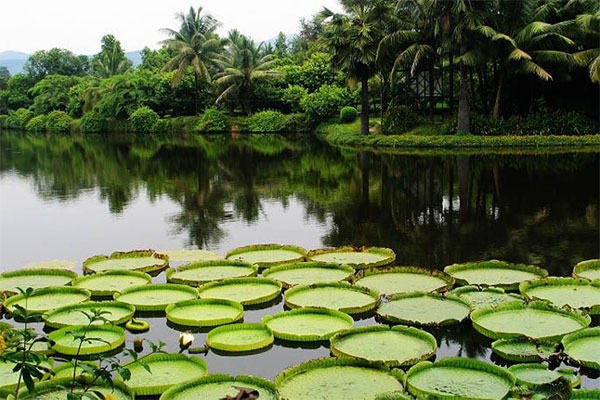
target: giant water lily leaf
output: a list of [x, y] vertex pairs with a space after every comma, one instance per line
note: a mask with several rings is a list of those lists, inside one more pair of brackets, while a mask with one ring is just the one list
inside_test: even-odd
[[497, 340], [492, 343], [492, 351], [503, 359], [514, 362], [536, 362], [545, 361], [560, 354], [558, 343], [533, 341], [524, 337], [517, 337], [515, 338], [501, 339]]
[[573, 272], [573, 276], [577, 278], [583, 278], [588, 279], [593, 281], [596, 280], [600, 280], [600, 259], [595, 259], [593, 260], [589, 260], [583, 261], [577, 264], [574, 268]]
[[[44, 314], [43, 318], [47, 326], [54, 328], [60, 328], [68, 326], [81, 325], [86, 325], [89, 321], [87, 314], [91, 314], [93, 309], [103, 312], [103, 318], [116, 325], [123, 324], [131, 319], [135, 312], [135, 307], [129, 304], [113, 301], [106, 302], [85, 302], [58, 308]], [[100, 324], [105, 323], [102, 321], [97, 321], [96, 324]]]
[[491, 286], [501, 287], [507, 289], [517, 289], [519, 284], [525, 281], [548, 277], [548, 272], [541, 268], [535, 266], [518, 264], [513, 264], [502, 261], [494, 260], [489, 261], [475, 262], [451, 265], [444, 268], [445, 272], [453, 276], [459, 284], [464, 285]]
[[221, 261], [213, 261], [193, 263], [174, 269], [167, 270], [167, 279], [169, 282], [196, 286], [213, 281], [218, 281], [231, 278], [252, 277], [257, 275], [257, 266], [251, 264], [235, 261], [219, 260]]
[[563, 338], [562, 341], [565, 353], [574, 361], [579, 364], [592, 369], [600, 370], [600, 327], [595, 327], [582, 330], [568, 335]]
[[[84, 326], [70, 327], [62, 328], [51, 333], [47, 336], [54, 342], [52, 348], [59, 353], [66, 355], [77, 355], [79, 350], [79, 355], [91, 355], [109, 352], [120, 347], [125, 342], [125, 334], [123, 329], [117, 326], [109, 325], [94, 325], [86, 329]], [[94, 340], [81, 342], [76, 336], [84, 334], [84, 329], [87, 338], [94, 338]]]
[[229, 300], [238, 302], [244, 305], [256, 305], [269, 302], [275, 299], [280, 295], [282, 287], [281, 283], [267, 278], [236, 278], [232, 279], [228, 279], [218, 282], [214, 282], [202, 285], [198, 288], [200, 298], [205, 298]]
[[263, 276], [279, 281], [287, 287], [298, 285], [307, 285], [319, 283], [336, 282], [343, 281], [349, 279], [355, 272], [353, 268], [349, 266], [328, 263], [316, 262], [302, 262], [300, 263], [286, 264], [269, 268], [263, 272]]
[[455, 289], [448, 293], [457, 296], [469, 304], [472, 309], [475, 309], [487, 306], [496, 306], [503, 304], [514, 302], [522, 303], [524, 299], [520, 296], [515, 294], [505, 292], [503, 288], [487, 287], [482, 288], [475, 286], [464, 286]]
[[366, 287], [376, 291], [383, 295], [392, 295], [401, 293], [416, 292], [443, 292], [450, 289], [454, 284], [454, 279], [447, 274], [440, 271], [414, 267], [394, 267], [390, 268], [379, 268], [360, 270], [353, 282], [357, 285]]
[[522, 295], [530, 299], [537, 299], [546, 300], [558, 307], [562, 307], [567, 306], [585, 311], [591, 314], [600, 314], [600, 280], [593, 283], [585, 279], [563, 278], [557, 278], [553, 277], [540, 280], [523, 282], [520, 286], [520, 291]]
[[243, 307], [240, 303], [229, 300], [217, 299], [195, 299], [180, 302], [169, 305], [166, 309], [166, 315], [168, 320], [178, 325], [189, 326], [204, 327], [215, 326], [232, 323], [243, 318], [244, 312]]
[[[72, 377], [62, 377], [64, 378], [54, 379], [36, 384], [34, 392], [22, 391], [19, 395], [18, 399], [34, 400], [62, 400], [66, 399], [71, 391]], [[76, 386], [73, 387], [73, 392], [77, 395], [83, 394], [84, 386], [88, 393], [101, 393], [106, 399], [117, 400], [133, 400], [134, 396], [133, 392], [118, 382], [110, 386], [104, 386], [94, 385], [89, 378], [78, 377]]]
[[27, 309], [32, 314], [40, 314], [60, 307], [84, 302], [89, 300], [91, 296], [90, 292], [84, 289], [74, 287], [63, 286], [59, 287], [49, 287], [34, 290], [28, 299], [22, 294], [11, 297], [5, 301], [4, 305], [9, 312], [13, 312], [17, 305]]
[[334, 283], [322, 283], [310, 285], [299, 285], [288, 290], [285, 294], [285, 302], [288, 307], [293, 308], [308, 307], [327, 308], [341, 311], [350, 314], [358, 314], [370, 311], [377, 307], [379, 300], [379, 294], [369, 289], [351, 285], [344, 282], [336, 282]]
[[435, 326], [454, 324], [459, 323], [467, 319], [471, 310], [468, 304], [459, 298], [451, 295], [445, 296], [438, 294], [416, 292], [392, 296], [389, 301], [382, 304], [377, 312], [380, 317], [389, 322], [412, 325]]
[[528, 364], [516, 364], [509, 367], [508, 370], [514, 374], [518, 383], [527, 387], [536, 388], [551, 384], [562, 378], [567, 380], [572, 387], [578, 386], [581, 382], [581, 377], [577, 375], [574, 371], [565, 369], [551, 370], [544, 364]]
[[29, 288], [38, 289], [47, 287], [68, 285], [78, 275], [71, 271], [58, 269], [25, 269], [21, 270], [9, 271], [0, 274], [0, 291], [15, 294], [19, 293], [18, 287], [23, 290]]
[[226, 259], [235, 261], [239, 261], [257, 265], [261, 269], [267, 268], [276, 265], [304, 261], [307, 251], [301, 247], [290, 245], [266, 244], [264, 245], [251, 245], [233, 249], [226, 254]]
[[245, 323], [239, 324], [227, 325], [215, 328], [209, 332], [206, 339], [206, 343], [212, 348], [218, 350], [228, 352], [243, 352], [257, 350], [270, 346], [274, 340], [273, 332], [264, 324], [260, 323]]
[[111, 270], [81, 277], [72, 281], [72, 286], [83, 288], [89, 290], [93, 296], [100, 297], [109, 297], [130, 287], [148, 284], [152, 282], [151, 276], [142, 272], [123, 270]]
[[196, 289], [185, 285], [169, 284], [153, 284], [137, 286], [126, 289], [119, 293], [115, 293], [114, 299], [125, 303], [134, 305], [137, 311], [164, 311], [168, 305], [181, 301], [194, 299], [198, 297], [198, 293]]
[[158, 251], [158, 253], [167, 255], [170, 262], [200, 262], [218, 260], [223, 258], [216, 253], [211, 251], [203, 250], [199, 250], [179, 249], [181, 250], [176, 250]]
[[357, 269], [371, 268], [385, 266], [391, 264], [395, 259], [395, 254], [392, 249], [373, 247], [352, 247], [346, 246], [335, 248], [319, 249], [308, 252], [307, 257], [310, 260], [320, 262], [332, 263], [351, 266]]
[[347, 314], [335, 310], [320, 308], [300, 308], [263, 317], [262, 322], [266, 324], [273, 332], [276, 338], [290, 341], [298, 341], [303, 342], [328, 340], [332, 335], [338, 332], [352, 327], [353, 323], [353, 319]]
[[229, 397], [235, 399], [240, 392], [240, 388], [257, 391], [259, 400], [280, 400], [280, 397], [274, 385], [270, 381], [260, 378], [249, 376], [241, 376], [235, 377], [223, 374], [214, 374], [191, 381], [174, 387], [168, 390], [161, 396], [161, 400], [221, 400]]
[[126, 252], [113, 252], [110, 256], [100, 255], [89, 258], [83, 262], [84, 271], [91, 273], [101, 272], [111, 270], [123, 270], [144, 272], [152, 274], [157, 273], [168, 267], [169, 260], [167, 255], [157, 253], [153, 250], [135, 250]]

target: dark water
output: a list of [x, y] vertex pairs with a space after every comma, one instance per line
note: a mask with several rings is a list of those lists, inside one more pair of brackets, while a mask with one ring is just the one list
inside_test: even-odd
[[[337, 149], [307, 137], [252, 136], [234, 140], [222, 137], [170, 138], [41, 137], [2, 133], [0, 137], [0, 270], [13, 269], [31, 262], [52, 259], [83, 260], [92, 255], [139, 248], [172, 249], [184, 247], [210, 249], [222, 254], [234, 247], [254, 243], [291, 243], [310, 248], [351, 244], [394, 248], [399, 264], [440, 268], [454, 262], [494, 258], [541, 265], [555, 275], [569, 275], [575, 262], [600, 256], [599, 211], [599, 154], [590, 152], [538, 154], [525, 151], [520, 154], [389, 154], [361, 153]], [[329, 355], [326, 345], [298, 348], [278, 342], [270, 350], [251, 355], [227, 356], [210, 353], [206, 358], [210, 371], [258, 375], [272, 379], [280, 370], [308, 359]], [[490, 360], [489, 342], [467, 325], [433, 332], [439, 340], [438, 357], [459, 355]], [[166, 325], [164, 318], [152, 318], [149, 339], [166, 341], [169, 351], [178, 351], [178, 331]], [[246, 312], [245, 322], [259, 321], [262, 316], [284, 309], [281, 302], [269, 308]], [[586, 371], [585, 387], [600, 387], [597, 374]], [[356, 325], [373, 324], [374, 319], [365, 319]], [[203, 343], [204, 334], [197, 334], [197, 343]], [[128, 344], [136, 336], [128, 334]]]

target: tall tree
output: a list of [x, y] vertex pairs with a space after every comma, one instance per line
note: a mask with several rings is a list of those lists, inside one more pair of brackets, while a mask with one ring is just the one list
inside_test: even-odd
[[85, 56], [77, 56], [70, 51], [65, 49], [54, 48], [47, 51], [43, 50], [37, 51], [29, 57], [24, 67], [25, 73], [31, 77], [36, 82], [42, 79], [47, 75], [64, 75], [68, 76], [72, 75], [79, 76], [83, 75], [89, 71], [89, 59]]
[[277, 57], [282, 58], [286, 57], [289, 53], [287, 36], [282, 32], [280, 32], [275, 43], [275, 48], [274, 52]]
[[598, 39], [600, 36], [600, 10], [596, 10], [595, 12], [582, 14], [575, 18], [576, 26], [575, 36], [585, 40], [580, 40], [580, 43], [589, 42], [589, 46], [582, 45], [584, 48], [574, 53], [575, 60], [581, 65], [589, 68], [590, 79], [596, 83], [600, 83], [600, 45]]
[[95, 75], [105, 78], [124, 73], [132, 68], [132, 62], [126, 58], [125, 53], [121, 46], [121, 43], [113, 35], [109, 34], [102, 37], [101, 42], [102, 42], [101, 51], [92, 58], [92, 69]]

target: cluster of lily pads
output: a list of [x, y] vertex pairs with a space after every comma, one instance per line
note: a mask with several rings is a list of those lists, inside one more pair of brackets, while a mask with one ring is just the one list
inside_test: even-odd
[[[396, 256], [391, 249], [344, 247], [309, 251], [293, 245], [256, 245], [231, 250], [224, 259], [207, 251], [156, 252], [152, 250], [113, 253], [109, 256], [95, 256], [83, 262], [84, 277], [66, 269], [33, 268], [0, 273], [0, 289], [7, 296], [2, 305], [9, 314], [17, 305], [42, 316], [45, 323], [51, 329], [52, 348], [46, 350], [69, 356], [101, 354], [121, 348], [125, 340], [125, 328], [135, 331], [149, 328], [133, 317], [145, 312], [164, 313], [169, 323], [177, 326], [209, 329], [205, 344], [214, 351], [228, 353], [255, 351], [271, 346], [275, 340], [299, 342], [328, 342], [333, 357], [309, 361], [281, 372], [274, 382], [256, 377], [209, 374], [207, 364], [199, 357], [180, 354], [153, 354], [127, 366], [132, 376], [111, 388], [100, 388], [118, 399], [132, 399], [137, 395], [161, 395], [161, 399], [218, 399], [238, 395], [240, 388], [257, 392], [260, 399], [361, 399], [460, 398], [477, 399], [540, 398], [563, 391], [575, 399], [600, 399], [600, 390], [577, 389], [582, 379], [574, 370], [550, 370], [544, 362], [558, 358], [578, 367], [600, 370], [600, 327], [590, 328], [591, 315], [600, 314], [600, 259], [578, 263], [571, 278], [549, 277], [547, 270], [534, 266], [513, 264], [497, 260], [451, 265], [440, 271], [414, 267], [394, 266]], [[422, 328], [454, 325], [470, 320], [476, 331], [493, 340], [491, 348], [497, 356], [515, 364], [506, 369], [487, 362], [453, 357], [431, 362], [437, 351], [436, 337]], [[23, 393], [19, 398], [63, 398], [64, 382], [73, 372], [72, 364], [57, 366], [53, 379], [38, 383], [34, 393]], [[71, 334], [85, 324], [85, 310], [104, 310], [111, 324], [93, 325], [90, 335], [102, 339], [79, 346]], [[264, 317], [260, 323], [242, 323], [247, 306], [261, 307], [277, 301], [282, 294], [288, 310]], [[0, 390], [12, 388], [14, 375], [7, 364], [0, 364]], [[372, 314], [383, 324], [353, 328], [355, 319]], [[27, 299], [17, 291], [19, 287], [33, 287], [35, 291]], [[152, 283], [152, 277], [165, 271], [167, 284]], [[186, 263], [177, 267], [169, 267], [170, 262]]]

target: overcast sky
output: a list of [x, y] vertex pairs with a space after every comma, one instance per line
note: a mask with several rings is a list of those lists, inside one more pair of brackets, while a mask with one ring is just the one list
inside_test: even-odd
[[67, 48], [78, 54], [93, 54], [99, 50], [101, 37], [107, 33], [112, 33], [120, 40], [126, 51], [138, 50], [146, 46], [158, 48], [158, 42], [165, 38], [158, 30], [164, 27], [177, 28], [175, 16], [176, 11], [187, 10], [191, 6], [201, 6], [222, 22], [221, 33], [225, 33], [234, 27], [260, 41], [274, 37], [281, 31], [287, 34], [299, 32], [300, 17], [309, 17], [325, 6], [336, 10], [340, 10], [337, 0], [202, 0], [198, 1], [180, 0], [0, 0], [0, 52], [8, 50], [28, 52], [55, 47]]

